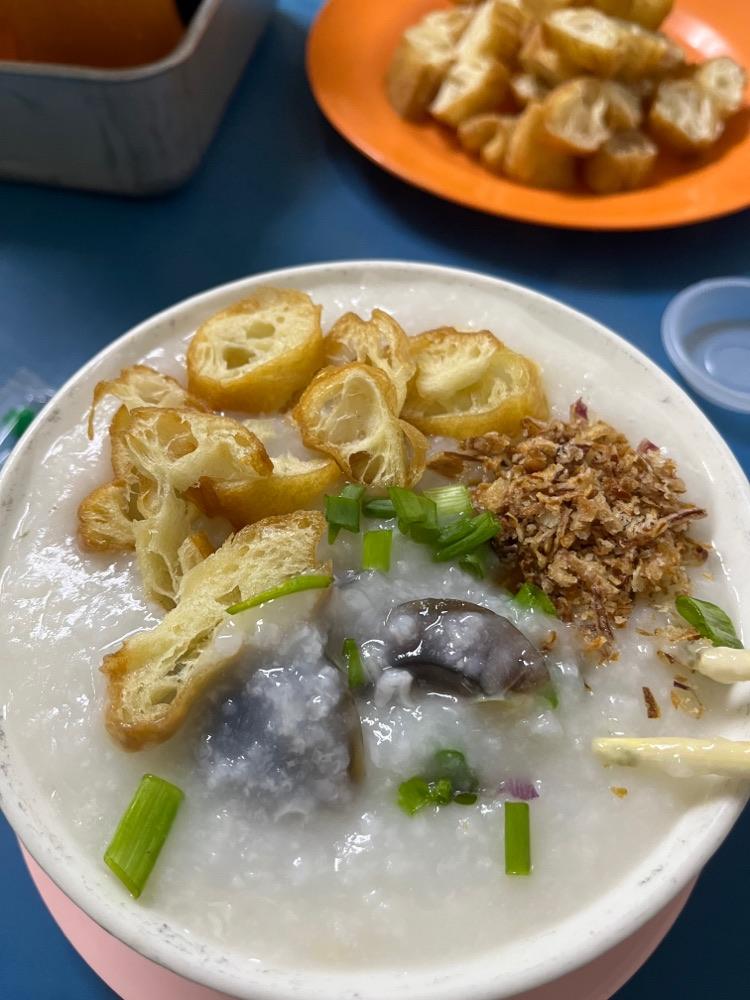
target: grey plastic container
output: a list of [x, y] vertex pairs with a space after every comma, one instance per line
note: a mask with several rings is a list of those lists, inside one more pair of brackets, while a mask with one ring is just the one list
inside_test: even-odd
[[130, 195], [144, 195], [167, 191], [180, 185], [194, 172], [212, 139], [230, 95], [271, 14], [276, 0], [203, 0], [178, 47], [163, 60], [132, 69], [108, 70], [0, 61], [0, 178]]

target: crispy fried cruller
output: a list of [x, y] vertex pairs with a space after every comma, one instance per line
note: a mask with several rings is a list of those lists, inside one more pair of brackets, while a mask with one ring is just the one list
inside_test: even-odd
[[671, 10], [674, 0], [476, 0], [429, 14], [406, 31], [394, 55], [385, 84], [395, 112], [408, 119], [431, 118], [454, 131], [459, 145], [491, 172], [532, 187], [565, 191], [584, 185], [597, 195], [624, 195], [651, 182], [660, 152], [694, 159], [711, 150], [723, 135], [727, 119], [743, 107], [747, 82], [745, 70], [727, 55], [692, 64], [680, 44], [659, 29]]

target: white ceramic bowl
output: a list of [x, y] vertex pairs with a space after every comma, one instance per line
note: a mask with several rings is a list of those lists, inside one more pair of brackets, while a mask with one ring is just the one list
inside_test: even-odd
[[[720, 554], [736, 607], [731, 610], [746, 638], [750, 635], [750, 579], [745, 560], [750, 540], [750, 486], [725, 443], [685, 393], [640, 352], [591, 319], [534, 292], [481, 275], [419, 264], [357, 262], [291, 269], [250, 278], [201, 294], [152, 318], [110, 345], [69, 381], [45, 409], [7, 465], [0, 480], [0, 552], [23, 512], [29, 525], [55, 502], [51, 495], [28, 502], [35, 473], [63, 423], [84, 418], [95, 382], [142, 358], [175, 332], [185, 337], [210, 314], [267, 283], [303, 288], [324, 305], [324, 316], [349, 308], [364, 310], [377, 306], [419, 318], [424, 329], [442, 322], [464, 327], [479, 316], [492, 316], [495, 331], [510, 344], [547, 363], [545, 379], [554, 403], [583, 394], [597, 413], [615, 420], [631, 438], [655, 437], [675, 455], [691, 490], [711, 509], [707, 528]], [[97, 858], [86, 855], [66, 833], [35, 776], [35, 760], [22, 754], [0, 721], [0, 801], [7, 818], [29, 851], [59, 887], [100, 925], [140, 953], [191, 980], [247, 1000], [384, 1000], [499, 1000], [553, 980], [595, 958], [640, 928], [693, 879], [727, 834], [747, 798], [744, 786], [728, 782], [707, 802], [684, 813], [661, 841], [590, 904], [546, 932], [462, 961], [428, 969], [317, 973], [247, 963], [163, 920], [158, 913], [127, 898]], [[0, 705], [12, 701], [10, 676], [24, 668], [22, 651], [0, 649], [0, 662], [13, 664], [0, 675]], [[750, 738], [750, 719], [744, 711], [715, 719], [717, 734], [735, 738]], [[738, 688], [732, 693], [731, 704], [740, 705], [744, 693]]]

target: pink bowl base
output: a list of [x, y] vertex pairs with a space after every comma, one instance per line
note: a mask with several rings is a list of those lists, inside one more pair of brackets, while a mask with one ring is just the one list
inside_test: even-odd
[[[24, 858], [35, 885], [49, 911], [63, 933], [82, 958], [122, 1000], [232, 1000], [227, 995], [191, 982], [146, 959], [107, 933], [71, 902], [22, 848]], [[694, 886], [694, 881], [635, 934], [589, 964], [537, 989], [517, 995], [513, 1000], [609, 1000], [647, 960], [669, 931], [684, 907]]]

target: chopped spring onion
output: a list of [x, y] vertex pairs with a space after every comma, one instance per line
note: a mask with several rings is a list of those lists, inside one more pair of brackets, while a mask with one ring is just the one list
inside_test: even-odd
[[473, 805], [477, 800], [478, 783], [476, 777], [469, 767], [463, 753], [453, 749], [444, 749], [435, 753], [424, 775], [415, 776], [400, 784], [398, 794], [398, 805], [411, 816], [426, 805], [447, 805], [453, 802], [463, 805]]
[[532, 583], [527, 582], [520, 587], [514, 598], [515, 603], [522, 608], [532, 610], [538, 610], [547, 614], [557, 617], [556, 609], [552, 601], [542, 588]]
[[708, 639], [716, 646], [742, 649], [743, 647], [730, 618], [721, 608], [714, 604], [684, 595], [677, 597], [675, 604], [678, 612], [700, 635]]
[[360, 529], [360, 504], [364, 491], [364, 486], [357, 484], [346, 484], [337, 496], [326, 496], [326, 504], [325, 515], [329, 526], [328, 535], [328, 540], [330, 544], [334, 542], [342, 528], [357, 534]]
[[450, 804], [453, 799], [453, 785], [449, 778], [442, 778], [430, 784], [430, 792], [431, 800], [434, 804], [441, 805]]
[[466, 555], [497, 535], [500, 529], [500, 525], [496, 518], [489, 512], [484, 512], [464, 523], [469, 526], [468, 531], [454, 541], [447, 543], [443, 542], [443, 534], [438, 538], [434, 559], [439, 562], [452, 560]]
[[344, 498], [353, 499], [360, 501], [365, 493], [365, 488], [363, 485], [355, 483], [347, 483], [341, 490], [339, 495]]
[[470, 768], [463, 753], [454, 749], [444, 749], [436, 752], [433, 758], [427, 777], [434, 781], [446, 780], [450, 781], [453, 790], [458, 793], [471, 793], [476, 792], [478, 785], [476, 777]]
[[456, 793], [453, 800], [455, 803], [463, 805], [472, 805], [476, 803], [478, 796], [476, 793]]
[[413, 815], [431, 802], [431, 793], [429, 783], [423, 778], [415, 776], [399, 784], [397, 800], [401, 809], [409, 815]]
[[333, 583], [333, 576], [322, 574], [305, 574], [291, 578], [278, 586], [262, 592], [227, 608], [227, 613], [233, 615], [244, 611], [284, 596], [303, 591], [314, 589], [326, 589]]
[[437, 547], [444, 547], [463, 539], [471, 532], [471, 527], [472, 519], [462, 515], [448, 525], [441, 528], [437, 541]]
[[359, 647], [355, 640], [351, 638], [345, 638], [343, 645], [343, 654], [347, 667], [348, 686], [351, 690], [355, 690], [364, 686], [367, 681]]
[[391, 554], [392, 534], [391, 529], [384, 529], [366, 532], [363, 539], [362, 560], [362, 569], [367, 570], [378, 570], [385, 573], [389, 571]]
[[104, 861], [135, 898], [139, 897], [155, 864], [168, 835], [184, 794], [178, 787], [152, 774], [146, 774], [142, 778], [137, 790], [121, 819], [114, 835], [104, 855]]
[[396, 517], [396, 511], [392, 501], [388, 498], [375, 498], [364, 501], [362, 511], [366, 517], [376, 519], [388, 519]]
[[460, 798], [454, 794], [452, 782], [447, 777], [428, 782], [423, 776], [415, 776], [399, 784], [397, 800], [399, 806], [409, 815], [413, 815], [418, 811], [428, 805], [438, 806], [450, 804], [455, 801], [464, 804], [473, 804], [477, 796], [470, 793], [461, 793]]
[[438, 525], [437, 510], [435, 503], [427, 497], [418, 497], [422, 511], [421, 520], [407, 525], [399, 519], [399, 528], [403, 533], [408, 535], [415, 541], [419, 543], [433, 543], [441, 533]]
[[461, 484], [452, 484], [424, 491], [424, 495], [436, 504], [438, 520], [444, 522], [456, 516], [462, 515], [471, 516], [473, 512], [473, 506], [468, 488]]
[[406, 534], [410, 525], [420, 523], [425, 520], [425, 509], [420, 496], [411, 490], [396, 486], [389, 489], [389, 495], [399, 520], [399, 527]]
[[487, 551], [486, 546], [480, 546], [475, 550], [459, 558], [459, 566], [471, 575], [480, 580], [483, 579], [486, 573], [486, 567]]
[[360, 507], [358, 501], [353, 499], [339, 496], [325, 496], [325, 514], [329, 527], [329, 542], [333, 542], [342, 528], [354, 533], [360, 532]]
[[555, 688], [551, 682], [550, 682], [541, 689], [539, 693], [544, 700], [548, 702], [552, 709], [557, 709], [559, 706], [559, 697]]
[[530, 828], [529, 807], [528, 802], [519, 802], [511, 801], [504, 804], [505, 845], [505, 870], [507, 875], [530, 875], [531, 869]]

